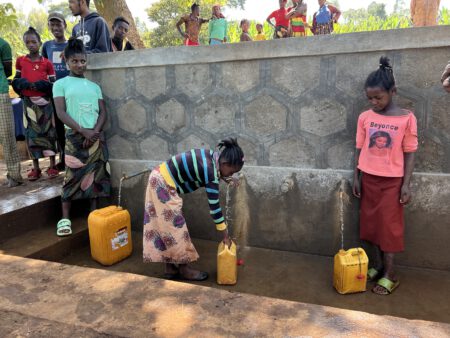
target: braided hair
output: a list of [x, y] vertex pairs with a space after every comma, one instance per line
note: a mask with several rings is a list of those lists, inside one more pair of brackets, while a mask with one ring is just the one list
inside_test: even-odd
[[232, 137], [221, 140], [217, 146], [221, 152], [219, 158], [219, 162], [223, 163], [227, 163], [232, 166], [236, 166], [241, 167], [244, 165], [244, 154], [241, 148], [238, 144], [236, 138], [230, 138]]
[[387, 91], [389, 91], [395, 87], [395, 80], [392, 67], [390, 61], [387, 57], [381, 57], [379, 63], [379, 69], [370, 73], [365, 83], [365, 89], [372, 87], [377, 87], [382, 88]]
[[40, 44], [42, 44], [40, 35], [36, 30], [35, 28], [30, 26], [27, 31], [23, 34], [23, 38], [25, 41], [25, 37], [28, 35], [35, 35]]
[[86, 54], [85, 48], [83, 43], [84, 42], [79, 39], [74, 37], [72, 37], [68, 40], [68, 44], [64, 50], [64, 55], [66, 59], [67, 60], [72, 56], [76, 54]]

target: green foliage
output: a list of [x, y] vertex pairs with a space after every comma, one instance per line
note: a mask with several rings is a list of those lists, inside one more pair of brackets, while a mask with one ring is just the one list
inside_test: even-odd
[[404, 16], [400, 16], [396, 14], [392, 14], [384, 20], [379, 17], [369, 16], [363, 20], [352, 21], [348, 21], [348, 20], [344, 23], [335, 25], [335, 33], [339, 34], [357, 32], [370, 31], [383, 30], [405, 28], [411, 27], [411, 23], [408, 17]]
[[57, 12], [63, 14], [66, 19], [66, 20], [73, 17], [67, 1], [63, 1], [65, 2], [62, 2], [54, 4], [49, 4], [48, 9], [48, 13], [55, 12]]
[[444, 8], [440, 11], [439, 16], [439, 25], [450, 25], [450, 10]]
[[385, 8], [385, 4], [378, 3], [374, 1], [368, 6], [368, 7], [367, 11], [370, 17], [371, 16], [378, 17], [382, 19], [382, 20], [386, 19], [387, 16]]
[[16, 25], [17, 21], [17, 19], [16, 12], [14, 7], [11, 3], [8, 3], [4, 4], [0, 4], [0, 31], [2, 31], [8, 28], [9, 27]]
[[[161, 0], [151, 5], [153, 6], [146, 10], [150, 20], [158, 24], [158, 27], [143, 36], [144, 43], [152, 47], [156, 47], [180, 45], [184, 42], [176, 28], [176, 24], [182, 15], [190, 13], [190, 7], [193, 1], [191, 0]], [[214, 4], [227, 5], [233, 7], [243, 7], [245, 0], [204, 0], [196, 2], [200, 4], [201, 13], [200, 17], [205, 18], [211, 18], [211, 9]], [[200, 35], [200, 41], [203, 45], [208, 41], [207, 30], [207, 23], [202, 28]]]
[[[16, 13], [13, 8], [11, 13], [15, 13], [13, 19], [10, 24], [4, 25], [0, 25], [0, 36], [6, 40], [10, 44], [14, 54], [14, 58], [20, 55], [27, 54], [27, 50], [23, 41], [23, 35], [25, 31], [27, 31], [29, 26], [32, 26], [40, 33], [42, 42], [54, 39], [53, 36], [49, 30], [47, 24], [48, 13], [43, 9], [33, 10], [28, 16], [20, 12]], [[66, 31], [68, 37], [75, 23], [67, 22], [68, 26]], [[4, 16], [2, 15], [0, 22], [5, 20]]]

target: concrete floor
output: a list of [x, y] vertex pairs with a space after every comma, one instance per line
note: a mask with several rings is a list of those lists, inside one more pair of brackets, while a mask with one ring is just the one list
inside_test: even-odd
[[[405, 268], [398, 267], [398, 275], [401, 281], [400, 287], [390, 296], [379, 296], [369, 291], [373, 284], [368, 284], [368, 291], [364, 293], [348, 295], [340, 295], [332, 288], [332, 270], [333, 262], [330, 257], [325, 257], [255, 248], [247, 248], [240, 250], [239, 258], [244, 259], [244, 265], [239, 267], [238, 283], [234, 286], [220, 286], [215, 283], [215, 276], [217, 243], [203, 240], [193, 240], [201, 257], [199, 261], [195, 263], [195, 267], [209, 272], [211, 277], [207, 281], [195, 284], [232, 291], [264, 296], [288, 300], [362, 311], [380, 315], [389, 315], [411, 319], [419, 319], [431, 321], [450, 323], [450, 272], [442, 271]], [[61, 261], [61, 263], [116, 271], [127, 272], [154, 277], [163, 277], [163, 264], [144, 264], [141, 257], [142, 249], [142, 234], [133, 232], [134, 253], [131, 257], [111, 267], [104, 267], [90, 259], [89, 247], [78, 249]]]

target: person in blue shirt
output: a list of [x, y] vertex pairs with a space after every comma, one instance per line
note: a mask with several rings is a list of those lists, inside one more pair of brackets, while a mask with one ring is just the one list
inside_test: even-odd
[[[56, 12], [51, 12], [48, 17], [48, 25], [49, 29], [55, 38], [44, 43], [42, 47], [42, 55], [51, 61], [54, 67], [57, 81], [69, 75], [69, 71], [67, 69], [66, 63], [63, 57], [64, 51], [67, 45], [67, 40], [65, 36], [65, 30], [67, 26], [64, 16], [60, 13]], [[57, 141], [60, 154], [60, 161], [57, 165], [58, 170], [64, 170], [65, 166], [64, 158], [65, 140], [65, 130], [64, 125], [55, 113], [55, 125], [57, 136]]]

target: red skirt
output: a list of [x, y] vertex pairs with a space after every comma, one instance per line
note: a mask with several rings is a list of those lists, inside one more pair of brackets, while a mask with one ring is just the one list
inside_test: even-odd
[[401, 189], [403, 177], [382, 177], [363, 173], [362, 177], [360, 221], [360, 239], [376, 244], [384, 252], [392, 253], [404, 251], [404, 225], [403, 206], [400, 202]]

